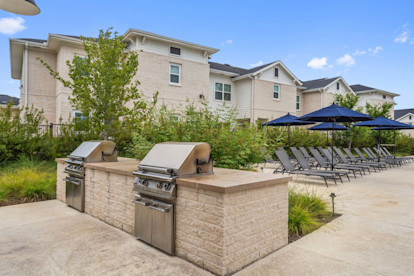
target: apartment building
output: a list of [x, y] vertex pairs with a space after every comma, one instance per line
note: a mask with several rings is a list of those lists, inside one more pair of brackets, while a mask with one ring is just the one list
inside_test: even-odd
[[[141, 83], [139, 89], [149, 99], [155, 92], [159, 92], [159, 103], [175, 108], [182, 108], [188, 100], [195, 102], [206, 100], [211, 108], [217, 108], [221, 105], [236, 107], [238, 119], [252, 122], [256, 120], [265, 121], [290, 113], [299, 116], [329, 105], [333, 100], [336, 93], [354, 92], [342, 77], [328, 78], [306, 81], [301, 81], [279, 60], [253, 68], [247, 69], [210, 61], [219, 50], [209, 47], [135, 29], [129, 29], [123, 36], [128, 49], [139, 52], [139, 65], [136, 77]], [[49, 34], [47, 40], [22, 38], [23, 39], [10, 39], [11, 77], [21, 81], [21, 94], [20, 107], [31, 106], [42, 109], [48, 122], [57, 123], [61, 117], [64, 121], [83, 115], [71, 106], [69, 98], [72, 92], [51, 76], [48, 71], [36, 58], [40, 57], [65, 78], [69, 75], [65, 61], [73, 59], [74, 55], [85, 55], [80, 37], [56, 34]]]

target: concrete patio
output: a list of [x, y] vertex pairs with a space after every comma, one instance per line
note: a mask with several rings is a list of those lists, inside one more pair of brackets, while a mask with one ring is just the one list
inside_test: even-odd
[[[251, 265], [235, 275], [399, 275], [406, 275], [414, 271], [414, 211], [414, 163], [399, 168], [395, 168], [365, 176], [337, 186], [330, 185], [327, 189], [322, 186], [306, 186], [328, 194], [334, 191], [337, 195], [336, 202], [337, 210], [342, 216], [318, 230]], [[130, 274], [143, 275], [209, 275], [209, 273], [177, 257], [171, 257], [135, 239], [127, 234], [85, 214], [79, 213], [57, 200], [5, 207], [0, 208], [0, 275], [126, 275]]]

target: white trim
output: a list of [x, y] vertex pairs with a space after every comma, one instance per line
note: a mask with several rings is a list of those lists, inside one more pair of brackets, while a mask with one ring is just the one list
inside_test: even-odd
[[414, 114], [410, 112], [407, 113], [399, 118], [395, 119], [396, 121], [400, 121], [402, 119], [406, 118], [408, 116], [413, 116], [414, 118]]
[[[231, 102], [233, 101], [233, 97], [232, 84], [227, 83], [223, 82], [214, 82], [214, 101], [219, 102]], [[222, 99], [216, 99], [216, 92], [218, 92], [222, 93]], [[222, 86], [222, 91], [216, 90], [216, 84], [221, 84]], [[230, 100], [225, 100], [224, 97], [225, 93], [230, 94]], [[225, 84], [226, 85], [230, 86], [230, 92], [225, 91], [224, 88]]]
[[251, 74], [247, 74], [236, 77], [233, 80], [235, 81], [250, 77], [251, 76], [255, 76], [275, 66], [280, 65], [294, 80], [296, 82], [300, 85], [304, 84], [280, 61], [277, 61]]
[[[301, 111], [302, 100], [301, 95], [296, 95], [295, 103], [295, 107], [296, 111]], [[298, 100], [297, 102], [297, 97], [299, 97], [299, 109], [297, 108]]]
[[239, 74], [226, 71], [224, 71], [216, 69], [211, 69], [210, 67], [210, 73], [221, 74], [221, 75], [230, 76], [238, 76]]
[[[273, 91], [272, 96], [273, 100], [280, 101], [281, 95], [281, 85], [279, 84], [273, 83]], [[278, 98], [276, 98], [274, 97], [275, 93], [275, 90], [274, 89], [276, 85], [278, 87], [278, 91], [277, 92]]]
[[131, 28], [126, 31], [127, 32], [123, 35], [125, 40], [127, 38], [131, 35], [141, 36], [151, 38], [155, 40], [157, 40], [171, 43], [172, 42], [176, 44], [184, 46], [201, 50], [204, 50], [211, 54], [213, 54], [219, 51], [219, 49], [217, 49], [197, 44], [184, 41], [160, 35], [153, 33], [148, 32], [137, 29], [133, 29]]
[[[172, 85], [181, 86], [181, 78], [182, 74], [180, 73], [182, 73], [181, 69], [182, 71], [182, 66], [181, 64], [173, 63], [169, 63], [169, 84]], [[175, 73], [171, 73], [171, 67], [174, 66], [175, 66], [179, 68], [179, 73], [177, 74]], [[175, 75], [176, 76], [178, 75], [178, 83], [174, 82], [171, 82], [171, 75]]]

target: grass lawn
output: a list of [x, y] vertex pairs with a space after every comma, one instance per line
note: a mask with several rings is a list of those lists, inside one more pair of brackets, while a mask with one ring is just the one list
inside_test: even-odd
[[0, 168], [0, 206], [10, 205], [31, 202], [53, 199], [56, 197], [56, 162], [34, 161], [27, 159], [21, 159], [19, 161], [5, 165]]

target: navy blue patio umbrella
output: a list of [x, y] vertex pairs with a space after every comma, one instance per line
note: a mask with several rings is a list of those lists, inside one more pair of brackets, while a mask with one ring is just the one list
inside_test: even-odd
[[396, 141], [396, 130], [410, 129], [414, 129], [414, 126], [406, 124], [406, 127], [377, 127], [370, 129], [374, 131], [389, 130], [393, 130], [394, 132], [394, 139], [393, 137], [394, 142], [393, 151], [394, 159], [395, 159]]
[[[333, 104], [329, 106], [310, 113], [298, 118], [300, 120], [306, 121], [327, 122], [331, 123], [332, 135], [332, 141], [331, 145], [332, 149], [332, 160], [333, 162], [333, 155], [334, 149], [333, 151], [335, 137], [334, 126], [336, 122], [349, 122], [368, 121], [374, 119], [370, 116], [366, 115], [356, 111], [351, 110], [347, 108]], [[334, 168], [334, 163], [332, 162], [331, 167], [332, 171]]]
[[333, 129], [332, 128], [332, 123], [327, 122], [308, 128], [308, 130], [321, 131], [327, 130], [327, 145], [328, 143], [328, 131], [333, 130], [333, 131], [337, 131], [348, 130], [348, 128], [344, 126], [338, 124], [334, 124]]
[[394, 130], [394, 158], [395, 156], [395, 130], [402, 129], [410, 129], [414, 128], [410, 125], [406, 124], [380, 116], [371, 121], [367, 122], [363, 122], [355, 124], [353, 125], [356, 126], [375, 127], [375, 128], [371, 130], [377, 130], [379, 131], [378, 144], [378, 149], [379, 149], [381, 142], [381, 130]]
[[290, 126], [293, 125], [303, 125], [314, 124], [314, 122], [309, 121], [305, 122], [305, 121], [298, 120], [298, 117], [290, 114], [291, 113], [287, 113], [287, 114], [281, 117], [265, 123], [261, 125], [264, 126], [287, 126], [288, 128], [288, 144], [290, 148]]

